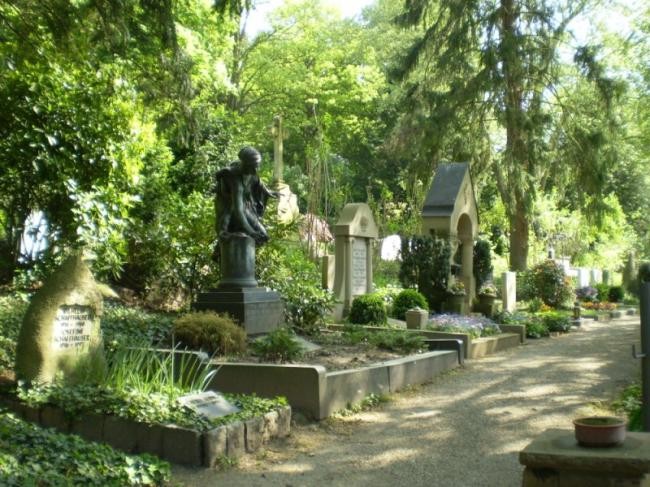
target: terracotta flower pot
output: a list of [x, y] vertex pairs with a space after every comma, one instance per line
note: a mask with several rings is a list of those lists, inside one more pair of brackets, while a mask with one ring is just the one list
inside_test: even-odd
[[576, 439], [581, 446], [592, 447], [610, 447], [622, 444], [625, 439], [626, 428], [626, 424], [624, 420], [616, 417], [587, 417], [574, 420], [575, 434]]

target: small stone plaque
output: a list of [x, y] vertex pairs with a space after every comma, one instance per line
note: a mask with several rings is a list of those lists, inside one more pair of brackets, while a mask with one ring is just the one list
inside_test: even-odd
[[204, 416], [209, 419], [216, 418], [239, 412], [240, 409], [226, 400], [222, 395], [213, 391], [206, 391], [204, 392], [186, 395], [179, 398], [179, 402], [183, 405]]
[[54, 323], [52, 339], [52, 346], [53, 350], [85, 351], [89, 348], [95, 316], [91, 307], [87, 306], [64, 306], [58, 308]]
[[352, 248], [352, 295], [358, 295], [365, 294], [367, 291], [367, 270], [366, 239], [359, 238], [354, 241]]

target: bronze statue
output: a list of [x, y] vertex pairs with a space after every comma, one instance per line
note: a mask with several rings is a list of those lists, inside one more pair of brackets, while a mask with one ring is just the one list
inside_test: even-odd
[[262, 158], [260, 153], [252, 147], [245, 147], [238, 154], [239, 160], [232, 163], [227, 167], [217, 171], [215, 192], [216, 224], [217, 235], [220, 240], [225, 239], [232, 235], [245, 235], [250, 237], [254, 240], [256, 245], [261, 245], [268, 241], [268, 234], [260, 220], [264, 213], [268, 199], [278, 197], [277, 193], [268, 189], [262, 182], [257, 173], [260, 167]]

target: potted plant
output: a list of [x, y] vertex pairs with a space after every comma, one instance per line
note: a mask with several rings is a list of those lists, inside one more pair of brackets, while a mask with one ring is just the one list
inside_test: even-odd
[[493, 283], [489, 282], [482, 285], [478, 292], [478, 311], [490, 317], [494, 314], [494, 305], [497, 295], [497, 291], [496, 287]]
[[448, 292], [447, 305], [447, 310], [456, 313], [463, 314], [463, 307], [465, 299], [466, 293], [464, 283], [461, 281], [454, 281], [449, 287], [447, 291]]

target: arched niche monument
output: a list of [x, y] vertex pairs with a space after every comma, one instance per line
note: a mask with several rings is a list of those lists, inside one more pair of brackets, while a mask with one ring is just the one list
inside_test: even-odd
[[422, 231], [424, 235], [434, 235], [440, 238], [447, 238], [451, 246], [451, 274], [449, 282], [459, 281], [463, 282], [466, 292], [462, 313], [467, 313], [471, 308], [472, 301], [476, 294], [476, 285], [473, 273], [473, 252], [474, 242], [478, 235], [479, 222], [476, 201], [468, 163], [447, 163], [438, 167], [424, 203], [421, 215], [422, 219]]

